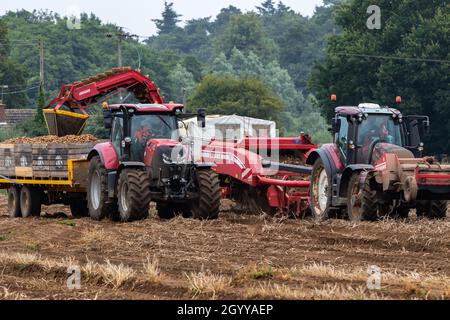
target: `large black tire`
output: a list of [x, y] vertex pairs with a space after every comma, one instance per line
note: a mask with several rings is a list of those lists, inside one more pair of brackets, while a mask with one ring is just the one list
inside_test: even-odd
[[161, 202], [157, 203], [157, 214], [160, 219], [168, 220], [174, 218], [178, 215], [182, 215], [184, 218], [188, 218], [192, 216], [192, 211], [191, 207], [187, 204], [181, 203], [174, 203]]
[[418, 201], [416, 207], [417, 216], [421, 217], [425, 217], [431, 219], [441, 219], [446, 217], [447, 213], [448, 206], [448, 202], [445, 200], [435, 200], [433, 201]]
[[318, 158], [315, 163], [313, 167], [311, 179], [310, 192], [310, 204], [312, 216], [317, 220], [321, 221], [326, 219], [330, 217], [334, 210], [331, 206], [332, 200], [332, 182], [331, 178], [326, 171], [323, 163], [322, 159]]
[[347, 208], [348, 216], [349, 220], [354, 221], [361, 221], [363, 217], [362, 212], [362, 191], [360, 185], [360, 173], [353, 173], [349, 181], [347, 195]]
[[195, 219], [206, 220], [218, 219], [220, 209], [221, 191], [220, 183], [218, 174], [214, 170], [208, 169], [210, 170], [197, 170], [197, 185], [199, 196], [192, 205], [192, 214]]
[[72, 216], [75, 218], [78, 218], [89, 217], [89, 213], [88, 204], [86, 199], [72, 199], [69, 204]]
[[32, 187], [28, 186], [23, 186], [20, 192], [20, 208], [22, 215], [22, 217], [26, 218], [31, 217], [39, 217], [41, 212], [42, 199], [42, 195], [41, 191], [37, 188]]
[[361, 220], [366, 221], [376, 221], [379, 217], [379, 202], [377, 196], [377, 191], [372, 189], [370, 182], [370, 178], [368, 177], [365, 182], [362, 192], [362, 203]]
[[95, 156], [90, 160], [88, 180], [87, 196], [89, 215], [93, 220], [100, 220], [108, 216], [113, 216], [117, 214], [118, 209], [117, 204], [110, 202], [108, 198], [107, 175], [106, 170], [99, 156]]
[[16, 186], [14, 186], [8, 189], [8, 204], [9, 216], [12, 218], [17, 218], [22, 217], [22, 215], [20, 207], [20, 188]]
[[124, 169], [120, 175], [118, 185], [118, 198], [120, 221], [124, 222], [128, 222], [146, 219], [149, 214], [149, 205], [151, 201], [150, 196], [150, 182], [147, 172], [134, 169]]

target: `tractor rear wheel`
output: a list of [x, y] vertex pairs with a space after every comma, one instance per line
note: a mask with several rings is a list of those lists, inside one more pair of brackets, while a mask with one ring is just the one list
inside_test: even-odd
[[197, 170], [197, 187], [199, 196], [192, 205], [192, 214], [195, 219], [206, 220], [217, 219], [219, 214], [220, 209], [221, 191], [220, 183], [218, 174], [214, 171], [210, 169], [208, 170]]
[[95, 156], [90, 160], [89, 171], [89, 175], [87, 193], [87, 197], [89, 212], [90, 217], [94, 220], [100, 220], [104, 218], [109, 215], [114, 216], [117, 212], [117, 204], [109, 202], [108, 196], [107, 177], [107, 173], [105, 168], [101, 161], [100, 156]]
[[150, 183], [148, 175], [145, 171], [143, 171], [132, 169], [124, 169], [120, 175], [118, 185], [118, 197], [120, 221], [127, 222], [146, 219], [149, 214], [149, 206], [151, 201], [150, 196]]
[[41, 208], [42, 202], [41, 192], [39, 189], [28, 186], [24, 186], [21, 190], [20, 195], [20, 208], [22, 213], [22, 217], [26, 218], [31, 217], [39, 217], [41, 212]]
[[312, 170], [311, 184], [310, 186], [311, 210], [313, 217], [317, 220], [323, 220], [327, 219], [330, 215], [332, 210], [331, 206], [332, 194], [332, 183], [331, 178], [326, 171], [325, 167], [323, 163], [322, 159], [318, 158], [315, 163]]
[[361, 220], [368, 221], [374, 221], [378, 219], [379, 205], [377, 195], [377, 191], [372, 189], [370, 183], [370, 179], [371, 178], [367, 177], [362, 190], [362, 203]]
[[8, 202], [9, 216], [12, 218], [17, 218], [22, 217], [22, 215], [20, 205], [20, 188], [16, 186], [14, 186], [8, 189]]
[[72, 199], [69, 204], [72, 216], [75, 218], [78, 218], [89, 217], [89, 213], [88, 204], [86, 199]]
[[349, 220], [354, 221], [361, 221], [363, 216], [362, 211], [362, 191], [360, 185], [360, 173], [353, 173], [350, 179], [348, 187], [347, 198], [347, 202], [348, 216]]
[[446, 217], [447, 213], [448, 206], [448, 202], [445, 200], [435, 200], [433, 201], [418, 201], [416, 207], [417, 216], [428, 217], [426, 218], [433, 219], [441, 219]]

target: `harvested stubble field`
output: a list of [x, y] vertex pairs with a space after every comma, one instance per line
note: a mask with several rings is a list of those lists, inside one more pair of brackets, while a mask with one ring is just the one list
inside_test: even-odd
[[[7, 217], [6, 198], [0, 195], [0, 298], [7, 299], [237, 299], [245, 298], [284, 299], [450, 299], [450, 219], [439, 221], [417, 220], [414, 215], [402, 222], [389, 220], [373, 223], [353, 223], [341, 220], [332, 220], [320, 223], [307, 220], [265, 220], [255, 216], [240, 216], [227, 209], [230, 203], [225, 203], [221, 217], [217, 221], [203, 222], [179, 218], [169, 221], [163, 221], [153, 217], [145, 221], [127, 224], [113, 223], [109, 221], [96, 222], [86, 219], [73, 220], [64, 206], [45, 208], [46, 215], [38, 219], [11, 219]], [[67, 266], [79, 265], [81, 272], [81, 290], [67, 290]], [[372, 264], [381, 267], [381, 290], [368, 290], [366, 285], [368, 276], [367, 270]]]

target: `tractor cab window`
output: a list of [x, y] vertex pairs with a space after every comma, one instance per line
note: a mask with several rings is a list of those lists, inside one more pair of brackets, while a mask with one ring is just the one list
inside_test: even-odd
[[177, 118], [173, 115], [161, 114], [153, 113], [155, 114], [136, 114], [131, 119], [131, 137], [133, 140], [131, 151], [132, 161], [143, 161], [145, 149], [148, 141], [152, 139], [169, 139], [178, 140], [179, 138]]
[[358, 126], [358, 145], [361, 149], [358, 153], [358, 162], [368, 163], [374, 147], [379, 143], [387, 143], [402, 146], [402, 138], [400, 125], [394, 121], [391, 115], [369, 114], [367, 118]]
[[341, 123], [340, 126], [339, 132], [337, 138], [337, 143], [339, 147], [341, 154], [344, 159], [344, 162], [346, 162], [347, 155], [348, 137], [348, 132], [349, 126], [348, 121], [346, 117], [341, 116], [340, 119], [339, 117]]
[[121, 142], [123, 138], [123, 118], [121, 117], [115, 116], [117, 117], [114, 117], [111, 134], [112, 139], [112, 143], [120, 159], [122, 158]]

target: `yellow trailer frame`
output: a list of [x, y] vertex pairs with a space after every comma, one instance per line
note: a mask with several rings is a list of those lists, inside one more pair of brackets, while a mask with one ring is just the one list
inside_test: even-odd
[[12, 178], [6, 177], [9, 179], [0, 178], [0, 188], [7, 188], [11, 185], [17, 185], [15, 184], [26, 185], [39, 185], [47, 188], [53, 190], [76, 192], [86, 192], [87, 188], [88, 178], [88, 171], [89, 161], [85, 159], [81, 159], [77, 160], [68, 160], [68, 179], [61, 180], [45, 179], [38, 179], [28, 178], [24, 179], [16, 178], [10, 177]]

